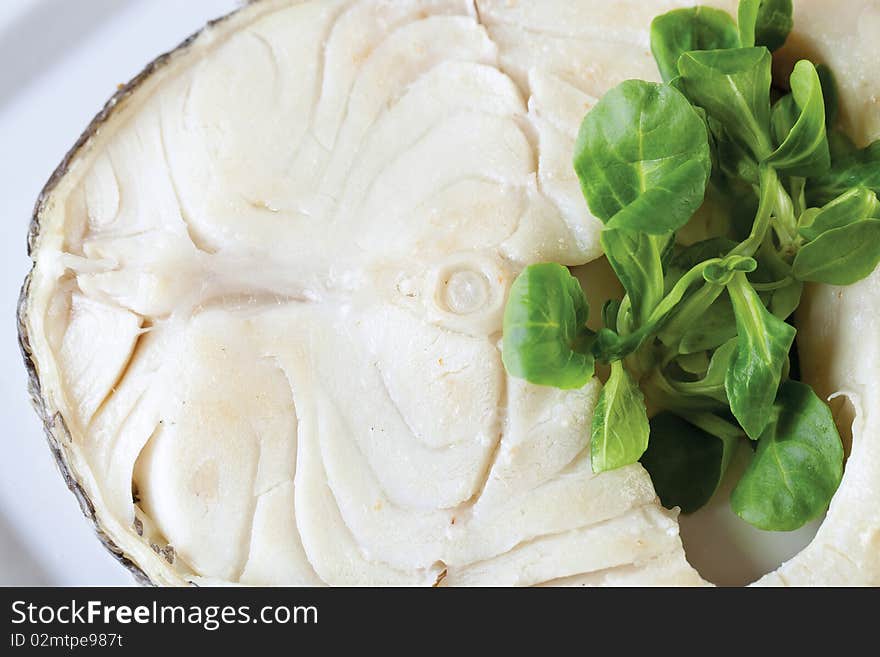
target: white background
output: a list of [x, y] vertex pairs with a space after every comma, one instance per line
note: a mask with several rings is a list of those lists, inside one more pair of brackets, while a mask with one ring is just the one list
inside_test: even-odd
[[35, 198], [57, 164], [118, 85], [130, 79], [158, 54], [171, 49], [210, 19], [226, 13], [240, 4], [235, 0], [0, 0], [0, 221], [2, 225], [2, 285], [0, 289], [0, 555], [0, 585], [130, 585], [134, 581], [99, 543], [58, 473], [26, 393], [26, 375], [17, 345], [15, 311], [20, 286], [30, 264], [25, 252], [27, 229]]

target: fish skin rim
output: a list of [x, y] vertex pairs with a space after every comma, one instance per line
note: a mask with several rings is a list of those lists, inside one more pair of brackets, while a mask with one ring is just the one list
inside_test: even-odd
[[64, 445], [73, 441], [61, 411], [52, 411], [42, 393], [42, 387], [31, 347], [27, 321], [31, 279], [35, 265], [34, 254], [37, 248], [44, 209], [51, 194], [68, 173], [72, 164], [100, 130], [115, 114], [120, 105], [131, 96], [155, 74], [166, 67], [173, 59], [186, 53], [200, 37], [260, 0], [249, 0], [227, 14], [207, 22], [204, 26], [184, 39], [179, 45], [155, 58], [127, 83], [119, 87], [93, 119], [55, 169], [38, 195], [27, 232], [27, 254], [31, 261], [31, 268], [24, 279], [16, 310], [18, 341], [27, 374], [30, 400], [42, 423], [49, 448], [68, 488], [76, 498], [82, 512], [104, 546], [119, 563], [131, 573], [137, 583], [144, 586], [156, 585], [146, 572], [111, 539], [100, 524], [93, 503], [71, 469]]

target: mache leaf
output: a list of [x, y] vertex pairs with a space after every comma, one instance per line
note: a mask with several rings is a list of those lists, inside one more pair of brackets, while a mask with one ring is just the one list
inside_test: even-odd
[[[712, 131], [716, 155], [718, 162], [717, 169], [724, 174], [726, 180], [720, 181], [716, 179], [712, 181], [716, 186], [723, 182], [729, 187], [738, 185], [747, 187], [759, 183], [759, 165], [751, 151], [729, 136], [726, 130], [713, 122], [714, 127]], [[754, 217], [754, 211], [750, 214]]]
[[839, 115], [839, 93], [835, 77], [832, 70], [826, 64], [819, 64], [816, 68], [822, 87], [822, 92], [825, 104], [826, 126], [832, 126], [836, 125]]
[[618, 468], [637, 462], [648, 446], [649, 426], [643, 394], [624, 367], [622, 361], [616, 361], [611, 364], [611, 374], [600, 395], [593, 417], [591, 435], [591, 462], [593, 471], [597, 473]]
[[590, 380], [594, 371], [594, 360], [590, 352], [593, 335], [586, 327], [589, 310], [587, 300], [578, 280], [571, 275], [567, 268], [557, 264], [547, 263], [528, 266], [512, 285], [505, 311], [503, 326], [503, 362], [509, 374], [535, 384], [567, 389], [580, 388]]
[[705, 375], [701, 380], [692, 382], [672, 382], [673, 387], [678, 393], [688, 396], [702, 396], [711, 398], [725, 404], [729, 404], [725, 388], [725, 382], [727, 373], [731, 366], [737, 350], [737, 342], [736, 338], [732, 338], [715, 350], [709, 363], [708, 369]]
[[741, 44], [745, 47], [764, 46], [773, 52], [783, 46], [793, 27], [793, 5], [792, 0], [741, 0], [738, 9], [738, 20]]
[[858, 149], [846, 138], [837, 132], [829, 136], [832, 153], [832, 164], [830, 170], [820, 176], [809, 179], [807, 187], [807, 201], [814, 206], [822, 206], [854, 187], [865, 187], [880, 195], [880, 139], [863, 149]]
[[660, 235], [675, 231], [686, 223], [702, 203], [711, 167], [708, 138], [705, 124], [686, 98], [677, 90], [669, 86], [631, 80], [623, 83], [606, 94], [584, 119], [575, 147], [574, 166], [591, 212], [611, 228], [620, 228]]
[[825, 233], [831, 230], [844, 227], [871, 218], [880, 218], [880, 202], [873, 191], [865, 187], [854, 187], [821, 208], [813, 208], [806, 211], [799, 220], [798, 231], [801, 236], [807, 240], [815, 240]]
[[618, 325], [618, 316], [621, 306], [621, 302], [616, 299], [611, 299], [606, 301], [602, 309], [602, 320], [605, 327], [613, 329]]
[[771, 57], [767, 48], [741, 48], [729, 50], [699, 51], [685, 53], [679, 61], [680, 85], [687, 97], [695, 104], [705, 109], [710, 116], [722, 124], [727, 134], [752, 153], [759, 162], [771, 155], [770, 122]]
[[737, 330], [737, 347], [735, 356], [725, 377], [725, 390], [730, 403], [731, 411], [750, 438], [757, 439], [765, 429], [780, 381], [783, 368], [796, 333], [794, 328], [768, 311], [758, 295], [747, 281], [745, 274], [736, 274], [728, 286], [728, 290], [735, 314]]
[[675, 358], [674, 362], [682, 371], [695, 376], [703, 377], [707, 373], [710, 362], [708, 352], [704, 350], [688, 354], [680, 354]]
[[600, 238], [604, 253], [629, 297], [633, 314], [639, 324], [644, 323], [663, 296], [664, 288], [663, 271], [658, 239], [645, 233], [619, 229], [605, 229]]
[[666, 83], [678, 76], [678, 60], [683, 53], [695, 50], [710, 50], [740, 47], [739, 36], [736, 24], [727, 12], [704, 6], [697, 6], [689, 8], [677, 9], [656, 17], [651, 24], [651, 48], [663, 79]]
[[814, 65], [806, 60], [800, 60], [795, 66], [790, 78], [792, 93], [780, 100], [774, 108], [772, 122], [779, 146], [765, 161], [781, 173], [802, 177], [819, 176], [830, 169], [830, 154], [826, 132], [825, 106], [820, 79]]
[[683, 335], [679, 347], [679, 351], [684, 354], [692, 353], [704, 350], [717, 348], [736, 336], [736, 326], [735, 317], [732, 305], [728, 296], [724, 295], [716, 298], [703, 316], [692, 324]]
[[716, 491], [726, 470], [735, 440], [721, 439], [706, 432], [674, 414], [665, 411], [651, 419], [649, 444], [640, 461], [650, 475], [656, 492], [665, 508], [680, 507], [683, 514], [692, 513], [705, 505]]
[[880, 263], [880, 220], [870, 219], [827, 231], [800, 249], [793, 263], [793, 274], [798, 280], [816, 282], [843, 286], [852, 284], [869, 276]]
[[789, 283], [771, 292], [771, 297], [768, 306], [771, 313], [780, 319], [785, 320], [792, 316], [795, 311], [799, 306], [803, 293], [803, 282], [796, 280], [791, 280]]
[[789, 531], [799, 528], [825, 511], [842, 478], [844, 452], [830, 409], [806, 384], [788, 380], [781, 387], [773, 408], [772, 419], [759, 439], [756, 454], [731, 495], [731, 507], [742, 519], [761, 529], [775, 531]]

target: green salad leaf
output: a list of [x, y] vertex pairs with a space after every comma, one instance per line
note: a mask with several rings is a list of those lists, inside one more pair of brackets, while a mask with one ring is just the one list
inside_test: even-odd
[[681, 86], [689, 99], [695, 104], [705, 109], [709, 116], [723, 125], [726, 133], [753, 154], [758, 161], [766, 159], [772, 152], [770, 129], [771, 56], [767, 48], [742, 48], [725, 50], [686, 52], [679, 61]]
[[827, 507], [842, 478], [843, 462], [843, 448], [829, 408], [806, 384], [788, 380], [780, 388], [774, 407], [771, 420], [758, 442], [757, 452], [731, 495], [731, 506], [738, 515], [751, 524], [764, 530], [785, 531], [794, 530], [822, 514]]
[[844, 227], [871, 218], [880, 218], [880, 202], [874, 192], [867, 188], [859, 186], [851, 189], [821, 208], [811, 208], [804, 212], [799, 221], [798, 230], [801, 236], [807, 240], [815, 240], [825, 233], [831, 230]]
[[[729, 203], [733, 199], [743, 200], [742, 195], [737, 193], [743, 190], [750, 191], [749, 188], [759, 182], [759, 165], [754, 155], [729, 135], [723, 126], [714, 121], [710, 121], [712, 135], [718, 162], [716, 168], [724, 174], [723, 178], [717, 177], [710, 180], [710, 189], [714, 186], [716, 190], [727, 193], [724, 200]], [[749, 224], [754, 215], [754, 208], [750, 208], [751, 212], [746, 212]]]
[[790, 78], [792, 93], [779, 101], [773, 111], [773, 128], [780, 145], [765, 161], [779, 172], [794, 176], [807, 177], [821, 175], [830, 169], [830, 153], [826, 132], [825, 104], [820, 79], [815, 67], [808, 60], [800, 60], [795, 66]]
[[870, 275], [880, 262], [880, 220], [870, 219], [827, 231], [800, 249], [793, 263], [793, 274], [798, 280], [824, 283], [834, 285], [850, 285]]
[[741, 47], [756, 47], [756, 31], [759, 11], [761, 6], [761, 0], [740, 0], [738, 7], [738, 12], [737, 19], [739, 39]]
[[656, 235], [662, 235], [678, 229], [687, 222], [702, 203], [711, 166], [707, 132], [704, 122], [681, 93], [669, 86], [628, 80], [607, 93], [596, 105], [583, 122], [575, 147], [574, 166], [591, 212], [611, 228], [621, 228]]
[[733, 307], [728, 296], [724, 295], [716, 298], [698, 321], [693, 322], [682, 336], [679, 346], [680, 353], [687, 354], [717, 348], [736, 336], [737, 330]]
[[738, 346], [736, 338], [731, 338], [714, 351], [710, 361], [705, 375], [701, 380], [695, 381], [676, 382], [672, 384], [676, 391], [683, 395], [708, 397], [716, 400], [726, 405], [729, 403], [725, 386], [727, 374], [731, 367], [733, 360], [736, 355]]
[[848, 139], [830, 138], [832, 151], [832, 165], [829, 171], [819, 176], [810, 179], [806, 195], [810, 205], [819, 206], [826, 204], [854, 187], [865, 187], [880, 195], [880, 139], [863, 149], [857, 149]]
[[791, 317], [799, 306], [803, 292], [803, 282], [801, 281], [792, 279], [790, 282], [774, 290], [770, 294], [770, 299], [768, 308], [773, 315], [782, 320], [786, 320]]
[[604, 230], [601, 236], [601, 244], [608, 260], [627, 293], [634, 316], [642, 323], [647, 321], [651, 313], [663, 297], [664, 290], [663, 271], [661, 259], [661, 246], [657, 238], [649, 234], [621, 229]]
[[825, 104], [826, 124], [833, 127], [837, 122], [839, 115], [839, 92], [833, 72], [826, 64], [818, 64], [816, 68], [822, 87], [822, 92]]
[[739, 47], [739, 34], [736, 24], [727, 12], [703, 6], [698, 6], [670, 11], [654, 19], [651, 25], [651, 48], [664, 82], [668, 82], [678, 76], [678, 59], [686, 52], [696, 50], [713, 50]]
[[707, 373], [710, 362], [707, 350], [686, 354], [680, 354], [675, 358], [674, 363], [684, 372], [698, 376], [703, 376]]
[[739, 30], [742, 45], [746, 47], [759, 46], [764, 46], [773, 52], [783, 46], [793, 27], [793, 7], [792, 0], [740, 0], [738, 15]]
[[668, 508], [679, 507], [684, 514], [692, 513], [707, 503], [719, 486], [727, 467], [736, 442], [735, 438], [719, 438], [703, 430], [672, 413], [663, 412], [650, 420], [650, 442], [640, 461], [650, 475], [656, 492], [664, 506]]
[[503, 363], [510, 374], [536, 384], [552, 386], [563, 389], [573, 389], [583, 387], [594, 374], [594, 362], [591, 350], [593, 335], [586, 326], [589, 310], [587, 299], [577, 279], [570, 274], [567, 268], [557, 264], [547, 263], [527, 267], [513, 283], [505, 310], [503, 325]]
[[731, 411], [750, 438], [757, 440], [769, 421], [769, 412], [773, 404], [780, 382], [782, 371], [795, 336], [795, 329], [769, 312], [747, 280], [745, 274], [738, 273], [729, 284], [728, 290], [735, 314], [737, 330], [737, 347], [735, 356], [725, 377], [725, 388]]
[[643, 394], [624, 367], [622, 361], [615, 361], [611, 366], [611, 374], [600, 395], [593, 417], [591, 436], [591, 460], [593, 472], [598, 472], [614, 469], [637, 462], [648, 446], [649, 426]]
[[616, 299], [612, 299], [605, 302], [602, 309], [602, 320], [605, 327], [616, 327], [618, 324], [618, 317], [621, 305], [621, 301]]

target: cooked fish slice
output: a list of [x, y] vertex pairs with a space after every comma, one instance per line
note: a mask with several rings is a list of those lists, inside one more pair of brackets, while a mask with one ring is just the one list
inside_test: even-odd
[[[214, 26], [150, 68], [109, 105], [47, 187], [38, 207], [31, 241], [35, 264], [22, 304], [22, 341], [34, 375], [35, 397], [62, 463], [112, 549], [155, 583], [406, 585], [459, 584], [702, 584], [685, 559], [674, 514], [661, 509], [645, 472], [639, 465], [595, 476], [589, 468], [588, 429], [600, 384], [566, 392], [532, 386], [505, 376], [499, 350], [503, 307], [510, 284], [524, 265], [547, 260], [578, 266], [599, 257], [599, 222], [590, 216], [571, 170], [571, 152], [580, 119], [602, 93], [624, 78], [657, 76], [647, 44], [651, 17], [686, 2], [386, 0], [260, 0]], [[812, 570], [817, 581], [833, 581], [843, 570], [821, 571], [787, 565], [789, 582]], [[806, 8], [799, 30], [822, 18], [821, 11]], [[850, 105], [872, 84], [870, 80], [844, 97]]]

